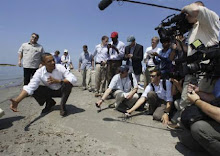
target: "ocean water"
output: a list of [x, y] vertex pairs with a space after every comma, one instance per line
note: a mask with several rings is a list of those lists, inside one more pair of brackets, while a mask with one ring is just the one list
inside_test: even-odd
[[0, 89], [7, 87], [14, 86], [16, 86], [22, 84], [23, 80], [23, 68], [15, 66], [0, 66]]

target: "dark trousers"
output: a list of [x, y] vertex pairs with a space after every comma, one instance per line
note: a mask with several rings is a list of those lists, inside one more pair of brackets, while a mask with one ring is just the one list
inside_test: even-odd
[[183, 143], [185, 146], [194, 151], [200, 151], [205, 150], [214, 156], [219, 156], [220, 154], [220, 124], [213, 120], [211, 121], [205, 121], [201, 120], [192, 124], [190, 128], [192, 130], [184, 130], [178, 137], [181, 143]]
[[119, 73], [118, 68], [122, 65], [122, 61], [120, 60], [109, 60], [107, 63], [107, 85], [109, 85], [111, 80], [113, 77], [115, 75]]
[[147, 102], [149, 105], [149, 113], [152, 114], [153, 114], [153, 119], [156, 120], [161, 121], [162, 116], [164, 113], [165, 107], [166, 109], [166, 101], [163, 100], [159, 98], [155, 92], [154, 91], [150, 91], [147, 95]]
[[46, 101], [46, 104], [48, 104], [53, 101], [52, 97], [61, 97], [61, 103], [60, 101], [61, 110], [65, 111], [66, 110], [65, 106], [72, 89], [72, 84], [70, 83], [63, 83], [63, 84], [59, 90], [53, 90], [49, 88], [46, 86], [39, 86], [37, 90], [34, 92], [33, 96], [39, 104], [39, 105], [43, 106]]
[[27, 68], [25, 68], [23, 69], [24, 73], [24, 85], [28, 85], [28, 83], [29, 83], [32, 76], [33, 76], [37, 69]]

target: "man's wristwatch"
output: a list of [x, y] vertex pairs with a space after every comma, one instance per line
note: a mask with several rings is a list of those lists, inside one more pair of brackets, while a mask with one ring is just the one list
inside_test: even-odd
[[64, 82], [62, 79], [60, 82], [61, 86]]

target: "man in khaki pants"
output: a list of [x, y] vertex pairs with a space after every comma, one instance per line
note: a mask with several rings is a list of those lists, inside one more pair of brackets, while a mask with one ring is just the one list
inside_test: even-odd
[[94, 63], [92, 54], [88, 52], [88, 48], [87, 45], [84, 45], [83, 47], [83, 51], [85, 52], [81, 53], [79, 60], [79, 72], [81, 72], [82, 78], [82, 84], [83, 90], [89, 89], [88, 90], [91, 92], [92, 91], [91, 80], [92, 82], [91, 73], [92, 75], [91, 70], [94, 70]]
[[126, 108], [122, 110], [126, 111], [124, 110], [127, 108], [132, 108], [135, 103], [138, 99], [139, 97], [137, 93], [138, 88], [138, 84], [135, 75], [132, 73], [128, 73], [129, 69], [129, 66], [125, 65], [121, 65], [123, 66], [120, 66], [119, 71], [120, 73], [115, 75], [112, 79], [107, 90], [105, 92], [101, 99], [96, 104], [97, 107], [101, 107], [100, 106], [108, 96], [111, 92], [115, 92], [113, 94], [115, 98], [115, 108], [120, 111], [122, 111], [121, 107], [122, 108]]
[[96, 65], [95, 70], [96, 74], [95, 75], [95, 88], [96, 94], [95, 92], [95, 97], [101, 96], [101, 94], [105, 91], [106, 81], [106, 76], [107, 64], [109, 48], [107, 46], [109, 38], [107, 36], [103, 36], [101, 40], [101, 43], [96, 46], [95, 49], [93, 56], [94, 57], [96, 57], [95, 62]]

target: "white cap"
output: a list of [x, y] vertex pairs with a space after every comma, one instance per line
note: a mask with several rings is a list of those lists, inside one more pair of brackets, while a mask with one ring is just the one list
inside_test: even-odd
[[68, 53], [68, 50], [67, 49], [63, 49], [65, 50], [63, 51]]

